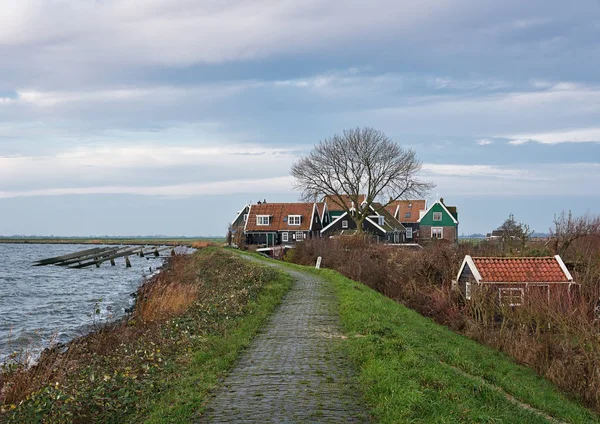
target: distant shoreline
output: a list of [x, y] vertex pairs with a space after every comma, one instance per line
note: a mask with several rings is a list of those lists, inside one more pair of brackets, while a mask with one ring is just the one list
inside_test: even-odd
[[208, 242], [221, 243], [225, 242], [225, 238], [211, 237], [179, 238], [142, 237], [138, 238], [131, 237], [129, 238], [109, 237], [105, 238], [99, 237], [92, 237], [88, 238], [78, 237], [59, 237], [55, 238], [45, 237], [35, 237], [11, 238], [0, 238], [0, 244], [115, 244], [138, 245], [185, 245], [190, 246], [194, 243], [201, 242]]

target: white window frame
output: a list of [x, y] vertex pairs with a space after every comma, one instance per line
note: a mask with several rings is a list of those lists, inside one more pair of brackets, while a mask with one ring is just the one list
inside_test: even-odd
[[411, 227], [406, 227], [406, 239], [412, 239], [413, 237], [413, 228]]
[[288, 225], [295, 226], [300, 226], [301, 224], [301, 215], [288, 215]]
[[468, 281], [465, 284], [465, 298], [468, 300], [472, 299], [471, 298], [471, 283], [472, 282]]
[[[524, 288], [509, 287], [503, 288], [502, 287], [498, 289], [499, 291], [499, 301], [501, 306], [520, 306], [523, 304], [524, 300]], [[520, 293], [520, 297], [521, 299], [519, 303], [511, 303], [507, 305], [503, 304], [502, 297], [503, 291], [512, 292], [516, 292]], [[511, 297], [515, 297], [515, 295], [508, 295]]]
[[[432, 227], [431, 230], [431, 237], [432, 239], [436, 238], [437, 239], [443, 239], [443, 227]], [[440, 237], [434, 237], [434, 232], [436, 232], [439, 230]]]
[[288, 232], [285, 232], [281, 233], [281, 241], [284, 242], [288, 242], [289, 240], [289, 236]]
[[384, 226], [385, 224], [385, 217], [383, 216], [378, 216], [378, 225], [380, 226]]
[[243, 221], [246, 222], [247, 222], [248, 216], [248, 214], [244, 214], [243, 217]]
[[[270, 215], [258, 215], [256, 216], [257, 222], [256, 226], [266, 226], [270, 225]], [[265, 222], [266, 220], [266, 224]]]
[[348, 224], [348, 220], [343, 220], [342, 219], [341, 224], [342, 229], [347, 229], [349, 228]]
[[297, 231], [296, 234], [296, 241], [300, 241], [304, 239], [305, 237], [304, 238], [304, 233], [301, 231]]
[[[442, 212], [433, 212], [433, 221], [442, 221], [443, 217]], [[438, 217], [437, 219], [435, 218]]]

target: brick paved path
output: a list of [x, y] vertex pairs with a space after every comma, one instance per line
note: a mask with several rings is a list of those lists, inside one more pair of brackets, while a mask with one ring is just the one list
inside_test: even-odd
[[362, 407], [356, 388], [351, 382], [352, 372], [347, 360], [337, 346], [342, 336], [339, 330], [336, 299], [330, 286], [308, 274], [286, 270], [294, 277], [295, 283], [271, 318], [242, 356], [239, 362], [210, 400], [199, 422], [304, 422], [368, 422], [367, 415]]

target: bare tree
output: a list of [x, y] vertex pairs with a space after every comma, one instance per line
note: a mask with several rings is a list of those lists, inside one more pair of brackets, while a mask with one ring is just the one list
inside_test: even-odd
[[[374, 201], [379, 200], [383, 207], [396, 200], [422, 196], [435, 186], [431, 183], [419, 180], [416, 175], [421, 168], [421, 164], [413, 150], [403, 148], [391, 140], [383, 132], [370, 128], [357, 128], [344, 131], [342, 135], [335, 135], [317, 144], [308, 156], [302, 158], [292, 165], [291, 174], [295, 179], [295, 188], [301, 191], [303, 199], [313, 201], [319, 196], [328, 196], [347, 212], [356, 224], [358, 231], [362, 233], [364, 220], [370, 214], [369, 207]], [[354, 214], [345, 200], [346, 195], [355, 205]], [[366, 196], [362, 205], [362, 195]]]
[[593, 217], [588, 214], [578, 217], [573, 217], [571, 210], [567, 215], [564, 211], [558, 216], [554, 216], [554, 229], [550, 229], [553, 249], [555, 254], [564, 255], [573, 242], [581, 238], [592, 235], [600, 235], [600, 216]]

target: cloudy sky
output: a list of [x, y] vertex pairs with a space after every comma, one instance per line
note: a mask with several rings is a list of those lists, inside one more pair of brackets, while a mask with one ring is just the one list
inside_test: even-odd
[[538, 231], [548, 231], [554, 214], [569, 208], [575, 213], [600, 213], [600, 1], [516, 0], [493, 1], [471, 0], [374, 1], [350, 0], [102, 0], [0, 0], [0, 234], [79, 235], [224, 235], [227, 223], [247, 200], [292, 201], [299, 195], [291, 189], [290, 164], [320, 140], [353, 126], [374, 126], [402, 145], [415, 149], [423, 163], [422, 176], [437, 184], [429, 199], [440, 197], [459, 207], [461, 233], [487, 232], [512, 213]]

